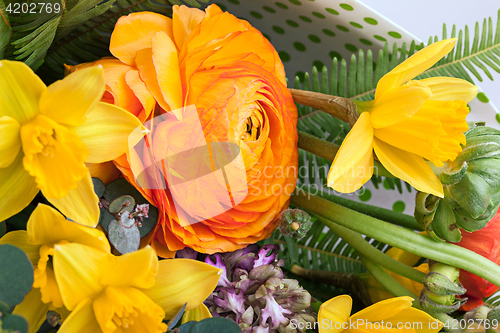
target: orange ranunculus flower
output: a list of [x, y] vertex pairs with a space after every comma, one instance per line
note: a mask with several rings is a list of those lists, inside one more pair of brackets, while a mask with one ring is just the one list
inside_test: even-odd
[[[159, 222], [150, 236], [150, 242], [160, 256], [172, 257], [176, 251], [187, 246], [204, 253], [235, 250], [270, 236], [277, 224], [277, 216], [287, 205], [296, 183], [298, 158], [296, 125], [297, 113], [291, 94], [287, 91], [284, 69], [276, 51], [266, 38], [248, 23], [220, 10], [216, 5], [211, 5], [205, 11], [174, 5], [172, 18], [149, 12], [134, 13], [119, 19], [111, 37], [110, 50], [116, 59], [105, 58], [93, 64], [103, 66], [106, 80], [105, 100], [122, 107], [135, 115], [144, 123], [156, 116], [184, 107], [195, 105], [206, 142], [229, 142], [238, 145], [244, 164], [248, 192], [242, 201], [225, 212], [193, 224], [180, 223], [180, 216], [197, 209], [194, 198], [203, 197], [208, 193], [193, 193], [187, 197], [180, 213], [173, 203], [171, 185], [164, 189], [142, 188], [132, 172], [130, 156], [123, 156], [115, 160], [115, 164], [129, 181], [154, 205], [159, 208]], [[152, 133], [153, 147], [162, 147], [172, 142], [163, 141]], [[181, 132], [177, 145], [188, 135]]]

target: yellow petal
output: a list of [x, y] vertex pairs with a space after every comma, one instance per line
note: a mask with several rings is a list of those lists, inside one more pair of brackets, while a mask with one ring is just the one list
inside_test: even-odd
[[425, 312], [421, 310], [413, 308], [408, 308], [404, 309], [395, 315], [383, 321], [386, 323], [391, 323], [393, 327], [397, 327], [397, 323], [401, 323], [407, 327], [412, 327], [416, 333], [430, 333], [437, 332], [445, 325], [434, 318]]
[[54, 250], [54, 259], [53, 257], [55, 275], [66, 308], [73, 311], [79, 303], [87, 298], [94, 298], [105, 288], [100, 282], [112, 255], [84, 245], [73, 243], [74, 244], [55, 245]]
[[43, 303], [41, 299], [40, 289], [36, 288], [32, 288], [30, 292], [26, 295], [23, 301], [15, 307], [13, 313], [24, 317], [28, 321], [29, 327], [28, 333], [36, 333], [39, 329], [42, 324], [46, 319], [46, 315], [49, 309], [49, 304]]
[[88, 167], [91, 177], [98, 178], [106, 185], [112, 181], [120, 177], [121, 175], [120, 171], [116, 167], [112, 161], [101, 163], [86, 163], [87, 168]]
[[369, 112], [363, 112], [360, 116], [356, 123], [346, 137], [331, 166], [328, 176], [328, 186], [339, 192], [346, 193], [354, 192], [370, 179], [373, 173], [373, 148], [372, 144], [373, 138], [373, 129], [371, 125], [370, 116]]
[[170, 106], [171, 110], [175, 110], [182, 107], [183, 98], [181, 81], [177, 50], [173, 42], [166, 33], [160, 32], [152, 37], [152, 54], [157, 76], [159, 86], [161, 90], [165, 100]]
[[170, 318], [173, 315], [187, 302], [186, 310], [192, 309], [198, 306], [207, 298], [217, 285], [221, 272], [222, 271], [212, 266], [195, 260], [185, 259], [168, 259], [159, 261], [159, 269], [155, 279], [155, 285], [151, 288], [147, 289], [143, 289], [143, 292], [164, 309], [166, 314], [166, 318]]
[[104, 333], [125, 332], [138, 332], [136, 333], [149, 332], [160, 333], [165, 332], [167, 328], [166, 324], [162, 323], [165, 314], [163, 310], [142, 292], [134, 288], [129, 287], [125, 288], [106, 287], [104, 291], [94, 300], [93, 307], [96, 318], [101, 328]]
[[443, 190], [442, 185], [438, 178], [435, 175], [429, 165], [425, 162], [423, 158], [411, 153], [401, 150], [375, 138], [373, 142], [376, 155], [384, 167], [392, 174], [396, 177], [405, 181], [418, 190], [424, 192], [432, 194], [439, 197], [443, 197]]
[[7, 168], [0, 168], [0, 199], [0, 222], [18, 213], [30, 203], [39, 191], [36, 185], [35, 178], [29, 175], [22, 165], [23, 154], [19, 153], [14, 161]]
[[64, 333], [87, 332], [93, 332], [98, 333], [102, 332], [98, 323], [96, 319], [92, 305], [92, 299], [85, 299], [76, 306], [69, 316], [65, 320], [57, 332]]
[[371, 116], [371, 120], [373, 128], [381, 128], [395, 124], [410, 117], [416, 113], [419, 109], [432, 95], [430, 88], [426, 86], [418, 81], [411, 81], [406, 84], [388, 91], [374, 100], [372, 106], [369, 111]]
[[1, 116], [0, 119], [0, 168], [4, 168], [8, 166], [13, 162], [17, 155], [21, 147], [20, 132], [20, 125], [15, 119], [8, 116]]
[[155, 276], [158, 271], [158, 260], [155, 250], [149, 246], [137, 251], [125, 254], [119, 257], [113, 257], [114, 260], [111, 262], [107, 268], [108, 272], [104, 276], [101, 281], [105, 285], [116, 287], [126, 287], [149, 288], [153, 286], [155, 282]]
[[63, 307], [63, 301], [61, 295], [55, 276], [51, 260], [54, 254], [54, 250], [52, 247], [44, 245], [40, 247], [40, 259], [34, 271], [34, 279], [33, 288], [40, 288], [42, 302], [47, 303], [52, 303], [53, 306], [58, 307]]
[[105, 252], [110, 252], [110, 246], [105, 234], [101, 231], [94, 228], [83, 226], [65, 219], [63, 215], [50, 206], [39, 204], [31, 215], [27, 223], [28, 237], [28, 243], [35, 245], [45, 245], [52, 246], [64, 240], [73, 243], [83, 244]]
[[453, 38], [434, 43], [426, 47], [415, 54], [396, 67], [380, 79], [377, 85], [375, 99], [380, 95], [405, 83], [429, 68], [452, 50], [456, 42], [457, 38]]
[[[319, 332], [322, 333], [340, 333], [342, 330], [341, 325], [346, 322], [349, 318], [352, 306], [352, 300], [350, 296], [346, 295], [342, 295], [333, 298], [323, 303], [320, 308], [318, 315], [318, 322], [320, 323]], [[327, 321], [328, 325], [324, 325]], [[340, 323], [336, 325], [335, 323]]]
[[87, 120], [83, 125], [71, 128], [78, 134], [81, 141], [85, 144], [89, 151], [89, 155], [86, 160], [87, 163], [100, 163], [113, 160], [128, 151], [130, 133], [136, 128], [141, 126], [140, 121], [133, 115], [123, 109], [110, 104], [99, 102], [87, 115]]
[[185, 312], [182, 318], [182, 324], [183, 324], [190, 321], [200, 321], [207, 318], [211, 318], [212, 316], [206, 305], [202, 303], [197, 307], [192, 309]]
[[46, 117], [47, 116], [39, 115], [29, 122], [24, 124], [21, 128], [21, 137], [24, 155], [23, 162], [24, 167], [30, 174], [36, 178], [38, 188], [43, 191], [45, 196], [51, 198], [60, 198], [68, 194], [71, 189], [77, 187], [78, 182], [88, 173], [88, 169], [85, 167], [84, 162], [88, 154], [87, 148], [81, 142], [76, 133]]
[[93, 184], [89, 173], [87, 173], [83, 179], [79, 181], [76, 188], [71, 190], [66, 196], [59, 199], [51, 198], [47, 197], [47, 200], [65, 215], [69, 219], [85, 226], [94, 227], [98, 224], [100, 211], [99, 208], [99, 200], [93, 189]]
[[61, 80], [57, 81], [49, 86], [47, 90], [42, 94], [40, 101], [40, 112], [59, 123], [74, 126], [79, 126], [85, 122], [85, 116], [90, 109], [101, 99], [105, 89], [105, 82], [102, 67], [96, 66], [81, 69], [72, 73]]
[[42, 80], [24, 63], [15, 61], [3, 60], [0, 63], [0, 105], [2, 106], [0, 110], [0, 116], [8, 116], [15, 119], [21, 124], [35, 117], [39, 112], [39, 100], [46, 87]]
[[374, 322], [387, 319], [394, 316], [404, 310], [411, 308], [412, 303], [413, 299], [407, 296], [397, 297], [378, 302], [356, 313], [349, 318], [353, 321], [355, 321], [358, 319], [362, 319], [368, 322]]
[[23, 230], [16, 230], [7, 233], [2, 237], [0, 239], [0, 244], [10, 244], [15, 246], [23, 250], [28, 256], [30, 260], [34, 267], [36, 267], [40, 258], [39, 250], [41, 245], [36, 245], [28, 244], [28, 235], [27, 231]]
[[205, 12], [196, 8], [190, 8], [186, 6], [180, 6], [175, 5], [173, 8], [172, 18], [173, 20], [173, 33], [176, 46], [179, 51], [181, 49], [187, 37], [191, 32], [201, 21], [205, 17]]
[[143, 49], [151, 47], [151, 37], [160, 31], [166, 32], [169, 36], [173, 36], [172, 31], [172, 20], [166, 16], [155, 13], [147, 12], [131, 13], [127, 16], [123, 16], [118, 20], [116, 24], [110, 40], [110, 52], [123, 62], [129, 65], [134, 65], [137, 52]]
[[450, 100], [453, 101], [457, 100], [461, 100], [467, 103], [471, 101], [476, 96], [478, 91], [478, 87], [462, 79], [445, 77], [433, 77], [419, 81], [431, 89], [432, 95], [431, 100], [435, 100], [446, 101]]

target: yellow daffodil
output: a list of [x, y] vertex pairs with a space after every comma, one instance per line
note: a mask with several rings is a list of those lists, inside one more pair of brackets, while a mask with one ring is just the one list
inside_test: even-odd
[[346, 295], [341, 295], [326, 302], [321, 305], [318, 315], [319, 333], [349, 333], [360, 332], [364, 333], [373, 332], [416, 332], [435, 333], [439, 331], [444, 325], [425, 312], [411, 307], [413, 299], [406, 296], [393, 298], [376, 303], [362, 310], [351, 316], [352, 300], [350, 296]]
[[112, 105], [99, 102], [104, 92], [105, 86], [102, 68], [94, 67], [75, 72], [47, 87], [35, 73], [24, 63], [14, 61], [2, 60], [0, 64], [0, 221], [4, 220], [20, 211], [29, 204], [40, 190], [48, 200], [70, 219], [89, 226], [96, 226], [99, 218], [98, 197], [94, 194], [90, 175], [84, 162], [95, 163], [109, 161], [118, 157], [127, 151], [128, 137], [132, 130], [141, 125], [135, 117], [122, 109]]
[[9, 232], [0, 239], [0, 244], [12, 244], [24, 250], [27, 254], [35, 268], [33, 288], [21, 304], [15, 308], [14, 313], [20, 314], [27, 318], [30, 325], [30, 332], [36, 332], [45, 319], [47, 311], [51, 309], [57, 309], [57, 313], [62, 311], [58, 308], [63, 308], [63, 302], [55, 276], [53, 266], [54, 246], [58, 244], [77, 243], [86, 245], [100, 251], [110, 253], [110, 246], [104, 233], [96, 229], [69, 222], [56, 210], [46, 205], [39, 204], [32, 213], [27, 223], [27, 231], [22, 230]]
[[372, 177], [374, 165], [373, 150], [384, 167], [395, 176], [407, 182], [420, 191], [443, 197], [442, 186], [425, 159], [439, 167], [443, 166], [444, 161], [455, 159], [461, 151], [461, 144], [465, 144], [464, 133], [468, 128], [465, 118], [469, 112], [466, 103], [475, 98], [478, 88], [464, 80], [454, 78], [438, 77], [419, 80], [411, 80], [416, 76], [429, 68], [451, 51], [457, 39], [448, 39], [430, 45], [409, 58], [380, 79], [377, 85], [374, 101], [356, 101], [360, 115], [357, 121], [345, 139], [334, 160], [328, 176], [328, 186], [340, 192], [349, 193], [358, 189]]
[[154, 250], [148, 246], [140, 250], [117, 257], [90, 247], [78, 244], [61, 244], [55, 246], [54, 263], [55, 275], [65, 307], [72, 311], [60, 328], [59, 333], [88, 332], [99, 333], [124, 332], [137, 333], [150, 332], [164, 333], [168, 327], [161, 320], [172, 317], [186, 302], [188, 310], [198, 307], [209, 295], [217, 285], [221, 270], [201, 262], [188, 259], [172, 259], [159, 261]]

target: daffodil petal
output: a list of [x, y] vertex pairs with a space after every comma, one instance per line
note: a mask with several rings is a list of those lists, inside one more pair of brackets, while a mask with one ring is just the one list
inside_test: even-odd
[[406, 84], [395, 88], [380, 96], [373, 102], [372, 107], [369, 111], [371, 116], [371, 120], [373, 128], [381, 128], [395, 124], [410, 117], [418, 112], [419, 108], [431, 97], [431, 89], [423, 84], [419, 81], [411, 81]]
[[34, 198], [39, 191], [36, 185], [35, 178], [29, 175], [29, 174], [24, 168], [22, 162], [23, 154], [19, 153], [16, 158], [7, 168], [0, 168], [0, 199], [0, 222], [16, 214], [26, 207]]
[[95, 332], [97, 333], [102, 331], [96, 319], [92, 305], [92, 299], [85, 299], [77, 305], [71, 313], [64, 321], [58, 332], [63, 333], [86, 332]]
[[92, 109], [101, 98], [105, 89], [105, 81], [102, 67], [98, 66], [93, 66], [75, 71], [61, 80], [57, 81], [48, 87], [46, 91], [42, 94], [40, 101], [40, 112], [59, 123], [74, 126], [78, 126], [84, 123], [87, 112]]
[[212, 316], [206, 305], [202, 303], [197, 307], [192, 309], [185, 312], [182, 318], [182, 324], [183, 324], [190, 321], [200, 321], [207, 318], [211, 318]]
[[17, 61], [1, 60], [0, 63], [0, 105], [2, 106], [0, 110], [0, 116], [8, 116], [15, 119], [21, 124], [31, 119], [37, 115], [39, 111], [39, 100], [46, 87], [42, 80], [25, 64]]
[[373, 322], [383, 320], [389, 318], [402, 311], [411, 308], [413, 299], [407, 296], [400, 297], [396, 297], [381, 301], [374, 304], [356, 313], [349, 318], [353, 321], [355, 321], [358, 319], [363, 319], [364, 321]]
[[173, 26], [173, 33], [176, 46], [179, 51], [181, 49], [187, 37], [191, 32], [201, 21], [205, 17], [205, 12], [196, 8], [190, 8], [186, 6], [179, 6], [175, 5], [177, 6], [173, 6], [172, 14]]
[[89, 151], [89, 155], [86, 160], [87, 163], [100, 163], [112, 160], [127, 152], [130, 144], [136, 144], [133, 142], [129, 144], [129, 136], [134, 129], [141, 126], [140, 121], [133, 115], [125, 110], [110, 104], [99, 102], [87, 115], [87, 120], [83, 125], [71, 128], [78, 134], [81, 141], [85, 144]]
[[56, 279], [59, 287], [64, 304], [68, 310], [74, 311], [78, 304], [87, 298], [94, 298], [102, 291], [104, 287], [100, 282], [104, 272], [112, 257], [112, 255], [81, 244], [71, 243], [73, 244], [60, 244], [54, 246], [54, 256], [53, 260]]
[[8, 116], [1, 116], [0, 119], [0, 168], [4, 168], [8, 166], [13, 162], [17, 155], [21, 147], [20, 132], [20, 125], [15, 119]]
[[456, 42], [456, 37], [451, 39], [443, 40], [430, 45], [421, 50], [397, 66], [387, 74], [382, 77], [378, 82], [375, 95], [375, 100], [380, 95], [403, 84], [412, 79], [435, 64], [438, 61], [452, 50]]
[[155, 13], [147, 12], [141, 12], [139, 13], [134, 13], [121, 17], [116, 24], [110, 40], [110, 52], [123, 62], [129, 65], [134, 65], [137, 52], [143, 49], [151, 47], [151, 37], [160, 31], [162, 31], [173, 37], [172, 30], [172, 20], [166, 16]]
[[30, 292], [26, 295], [23, 301], [14, 308], [13, 314], [19, 315], [23, 317], [28, 321], [29, 327], [28, 333], [36, 333], [40, 327], [46, 319], [50, 304], [44, 303], [41, 300], [41, 296], [40, 289], [36, 288], [32, 288]]
[[363, 112], [360, 116], [356, 123], [346, 137], [331, 166], [328, 176], [328, 186], [339, 192], [346, 193], [354, 192], [370, 179], [373, 173], [373, 129], [371, 123], [369, 112]]
[[418, 190], [424, 192], [432, 194], [439, 197], [443, 197], [443, 190], [442, 185], [438, 178], [435, 175], [429, 165], [425, 162], [423, 158], [411, 153], [389, 145], [382, 141], [375, 138], [373, 144], [377, 157], [385, 168], [393, 175], [405, 181]]
[[37, 263], [40, 258], [39, 250], [41, 245], [36, 245], [28, 244], [28, 236], [27, 231], [23, 230], [16, 230], [7, 233], [7, 234], [0, 238], [0, 244], [10, 244], [15, 246], [23, 250], [28, 256], [32, 264], [36, 267]]
[[411, 308], [405, 309], [393, 316], [383, 321], [387, 323], [391, 322], [393, 327], [397, 327], [397, 323], [407, 323], [414, 329], [416, 333], [434, 333], [439, 331], [445, 325], [425, 312], [421, 310], [409, 307]]
[[[149, 246], [137, 251], [125, 254], [119, 257], [114, 257], [114, 261], [109, 264], [108, 268], [108, 273], [104, 274], [101, 282], [106, 285], [116, 287], [126, 287], [149, 288], [153, 286], [155, 282], [155, 276], [158, 271], [158, 259], [156, 253], [152, 247]], [[129, 274], [132, 270], [135, 274]]]
[[450, 100], [453, 101], [457, 100], [461, 100], [467, 103], [471, 101], [476, 96], [478, 91], [478, 87], [472, 84], [465, 80], [456, 78], [444, 77], [433, 77], [419, 81], [431, 89], [432, 95], [431, 100], [435, 100], [446, 101]]
[[104, 233], [97, 229], [88, 227], [66, 220], [63, 215], [53, 208], [47, 205], [39, 204], [31, 215], [27, 223], [28, 237], [28, 243], [32, 244], [49, 245], [56, 244], [64, 240], [69, 242], [83, 244], [105, 252], [110, 252], [110, 245]]
[[165, 100], [170, 106], [171, 110], [175, 110], [182, 107], [183, 98], [179, 64], [178, 59], [178, 54], [175, 46], [173, 42], [165, 32], [159, 32], [152, 37], [152, 54], [157, 76], [159, 86], [161, 90]]
[[116, 167], [112, 161], [101, 163], [86, 163], [85, 165], [88, 167], [91, 177], [98, 178], [106, 185], [112, 181], [120, 177], [121, 175], [120, 171]]
[[85, 226], [94, 227], [98, 224], [99, 216], [100, 212], [98, 204], [99, 204], [99, 200], [94, 191], [92, 182], [89, 172], [78, 184], [77, 188], [71, 190], [68, 195], [59, 199], [51, 198], [46, 199], [65, 215], [69, 219]]
[[159, 269], [155, 279], [155, 285], [151, 288], [141, 290], [165, 310], [166, 318], [170, 318], [173, 315], [187, 302], [186, 310], [192, 309], [198, 306], [207, 298], [217, 285], [221, 272], [222, 271], [212, 266], [195, 260], [185, 259], [170, 259], [159, 261]]
[[[318, 321], [320, 324], [319, 333], [339, 333], [343, 330], [341, 326], [345, 322], [349, 319], [352, 307], [352, 300], [350, 296], [346, 295], [342, 295], [333, 298], [323, 303], [320, 308], [318, 315]], [[325, 322], [328, 322], [328, 325], [324, 325]], [[341, 323], [337, 325], [334, 323]]]

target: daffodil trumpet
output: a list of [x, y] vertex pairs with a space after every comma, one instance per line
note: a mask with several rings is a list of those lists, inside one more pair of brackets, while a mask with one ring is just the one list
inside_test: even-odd
[[412, 231], [352, 210], [298, 188], [291, 198], [291, 202], [301, 208], [311, 213], [316, 214], [347, 228], [387, 244], [417, 255], [463, 269], [485, 279], [500, 287], [500, 266], [482, 256], [452, 244], [444, 242], [437, 242], [430, 238], [416, 233]]
[[99, 163], [112, 160], [128, 151], [128, 135], [141, 124], [133, 115], [118, 107], [100, 101], [105, 89], [103, 70], [99, 67], [90, 68], [73, 73], [47, 87], [37, 75], [24, 63], [15, 61], [1, 60], [0, 68], [0, 222], [18, 213], [32, 201], [39, 191], [68, 218], [81, 224], [96, 227], [99, 217], [98, 199], [94, 192], [90, 174], [84, 162]]

